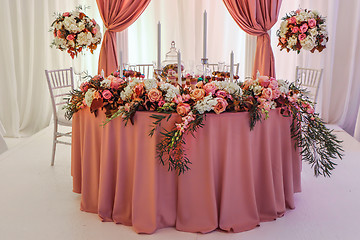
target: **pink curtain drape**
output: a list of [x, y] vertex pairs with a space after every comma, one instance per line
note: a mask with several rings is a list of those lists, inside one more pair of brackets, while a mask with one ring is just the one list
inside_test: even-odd
[[274, 56], [271, 48], [270, 37], [267, 32], [276, 22], [278, 18], [278, 15], [282, 0], [223, 0], [223, 1], [229, 12], [237, 24], [248, 34], [257, 36], [257, 45], [253, 70], [253, 77], [255, 77], [258, 69], [261, 75], [263, 75], [275, 77], [275, 65]]
[[149, 4], [150, 0], [97, 0], [97, 4], [99, 9], [100, 14], [106, 28], [100, 53], [98, 68], [99, 74], [103, 68], [105, 75], [109, 75], [109, 74], [117, 69], [118, 63], [117, 55], [116, 38], [116, 33], [124, 30], [137, 20], [137, 19], [143, 12]]

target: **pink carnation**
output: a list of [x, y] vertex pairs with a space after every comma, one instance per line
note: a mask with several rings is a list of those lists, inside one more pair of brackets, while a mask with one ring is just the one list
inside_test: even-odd
[[219, 114], [225, 111], [227, 106], [228, 106], [228, 104], [226, 100], [222, 98], [217, 98], [216, 97], [217, 103], [214, 107], [214, 112], [217, 114]]
[[108, 90], [104, 90], [102, 94], [103, 98], [107, 100], [111, 98], [113, 96], [112, 93]]
[[300, 31], [301, 33], [305, 33], [308, 29], [308, 25], [305, 23], [300, 26]]
[[67, 12], [63, 13], [64, 18], [65, 17], [67, 17], [71, 14], [68, 12]]
[[280, 90], [277, 88], [275, 89], [273, 89], [272, 92], [272, 98], [275, 99], [279, 98], [281, 94]]
[[308, 25], [311, 29], [312, 28], [316, 26], [316, 21], [313, 17], [312, 19], [309, 19], [308, 21]]
[[164, 100], [160, 100], [158, 103], [158, 106], [161, 107], [165, 104], [165, 101]]
[[116, 79], [112, 79], [110, 85], [111, 88], [115, 90], [119, 89], [119, 87], [120, 87], [123, 82], [124, 84], [124, 80], [120, 78], [114, 78]]
[[302, 33], [303, 34], [300, 34], [298, 38], [299, 38], [300, 41], [304, 40], [306, 38], [306, 34]]

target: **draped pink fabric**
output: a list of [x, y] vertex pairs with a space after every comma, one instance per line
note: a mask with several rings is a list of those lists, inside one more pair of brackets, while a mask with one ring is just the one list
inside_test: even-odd
[[[195, 132], [195, 138], [187, 135], [185, 148], [188, 158], [192, 161], [191, 170], [179, 176], [173, 172], [169, 172], [166, 166], [161, 165], [156, 157], [156, 145], [162, 136], [157, 129], [152, 138], [148, 136], [153, 120], [149, 117], [153, 112], [137, 112], [134, 118], [135, 124], [125, 126], [120, 118], [115, 119], [104, 127], [100, 126], [106, 117], [102, 111], [96, 118], [87, 108], [73, 115], [72, 160], [73, 191], [81, 194], [81, 209], [88, 212], [97, 213], [103, 221], [110, 221], [132, 226], [137, 233], [152, 233], [161, 228], [174, 227], [181, 231], [206, 233], [218, 228], [228, 231], [240, 232], [254, 228], [262, 221], [270, 221], [282, 216], [288, 208], [295, 208], [293, 193], [300, 191], [301, 158], [294, 145], [290, 132], [291, 119], [280, 115], [279, 110], [271, 110], [268, 119], [257, 125], [254, 130], [250, 131], [248, 113], [237, 113], [207, 114], [204, 127]], [[169, 122], [163, 122], [161, 126], [169, 130], [179, 118], [171, 117]]]
[[275, 61], [270, 42], [270, 38], [267, 32], [276, 22], [278, 18], [278, 15], [282, 0], [223, 0], [223, 1], [229, 12], [237, 24], [248, 34], [257, 36], [257, 45], [253, 70], [253, 77], [255, 77], [258, 69], [261, 75], [275, 77]]
[[137, 19], [142, 13], [149, 4], [150, 0], [97, 0], [97, 4], [103, 21], [106, 28], [100, 53], [98, 68], [99, 74], [103, 68], [106, 76], [117, 69], [118, 63], [116, 47], [116, 33], [124, 30], [137, 20]]

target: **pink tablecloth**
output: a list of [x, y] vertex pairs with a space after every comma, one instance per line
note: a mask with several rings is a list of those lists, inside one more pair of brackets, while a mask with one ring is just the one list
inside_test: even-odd
[[[239, 113], [207, 114], [204, 128], [199, 129], [194, 138], [190, 136], [186, 137], [186, 154], [192, 162], [190, 170], [179, 177], [173, 172], [168, 172], [167, 166], [160, 165], [156, 157], [156, 144], [161, 136], [158, 130], [152, 138], [148, 136], [151, 123], [150, 112], [137, 112], [134, 119], [136, 124], [125, 126], [120, 118], [114, 120], [104, 127], [100, 126], [105, 117], [101, 111], [97, 118], [86, 109], [73, 115], [72, 161], [73, 191], [81, 194], [81, 210], [98, 214], [102, 220], [133, 226], [134, 230], [139, 233], [152, 233], [158, 229], [172, 226], [181, 231], [206, 233], [218, 228], [228, 231], [240, 232], [254, 228], [262, 221], [273, 220], [283, 215], [287, 208], [294, 208], [294, 193], [300, 191], [300, 182], [301, 163], [299, 153], [295, 149], [290, 134], [291, 119], [281, 116], [277, 110], [271, 110], [269, 118], [256, 126], [254, 130], [250, 132], [248, 113]], [[171, 128], [176, 118], [172, 117], [168, 123], [164, 123], [162, 127]]]

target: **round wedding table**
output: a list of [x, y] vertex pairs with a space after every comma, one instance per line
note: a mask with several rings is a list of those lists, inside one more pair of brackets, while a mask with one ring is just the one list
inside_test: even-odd
[[208, 233], [218, 228], [227, 231], [240, 232], [254, 228], [262, 221], [270, 221], [282, 216], [287, 208], [294, 209], [294, 193], [301, 191], [301, 158], [299, 152], [294, 146], [290, 131], [291, 118], [282, 116], [277, 109], [270, 111], [268, 119], [258, 123], [251, 132], [249, 126], [249, 112], [213, 114], [207, 114], [204, 127], [195, 132], [195, 138], [190, 135], [185, 137], [186, 145], [184, 145], [187, 156], [191, 160], [190, 170], [180, 175], [175, 172], [168, 171], [168, 166], [162, 166], [157, 158], [156, 146], [161, 138], [161, 127], [170, 130], [179, 119], [174, 115], [168, 122], [164, 121], [152, 137], [148, 136], [153, 120], [150, 116], [153, 112], [137, 112], [134, 118], [134, 125], [125, 125], [121, 118], [115, 119], [103, 127], [104, 114], [101, 110], [96, 118], [86, 107], [73, 115], [72, 150], [72, 163], [73, 191], [81, 194], [81, 210], [98, 214], [103, 221], [109, 221], [132, 226], [137, 233], [152, 233], [161, 228], [174, 227], [179, 231]]

